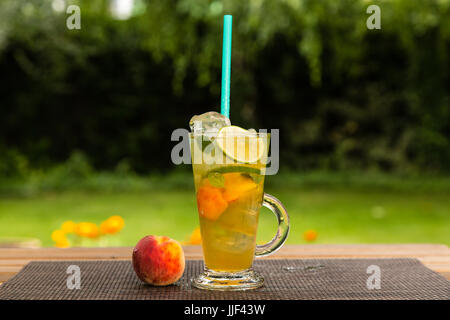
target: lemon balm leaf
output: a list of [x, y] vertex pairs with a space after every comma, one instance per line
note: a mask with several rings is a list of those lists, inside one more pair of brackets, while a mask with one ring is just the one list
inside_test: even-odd
[[207, 146], [211, 144], [213, 142], [210, 140], [202, 140], [202, 151], [204, 152]]
[[222, 188], [224, 187], [225, 180], [223, 175], [221, 173], [215, 172], [210, 172], [208, 175], [208, 179], [210, 183], [213, 187]]
[[208, 172], [208, 176], [213, 173], [227, 173], [238, 172], [251, 174], [255, 175], [259, 175], [261, 174], [261, 170], [260, 168], [252, 167], [241, 165], [229, 165], [231, 166], [227, 166], [216, 168]]

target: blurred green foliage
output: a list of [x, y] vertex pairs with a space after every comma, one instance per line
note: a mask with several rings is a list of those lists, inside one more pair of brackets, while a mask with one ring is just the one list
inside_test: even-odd
[[[234, 15], [232, 60], [231, 117], [232, 123], [249, 128], [280, 128], [281, 165], [292, 169], [357, 170], [379, 170], [406, 173], [428, 172], [441, 173], [450, 172], [449, 56], [450, 44], [450, 0], [394, 0], [388, 1], [336, 0], [254, 0], [244, 1], [178, 0], [152, 1], [136, 0], [131, 17], [122, 21], [110, 13], [110, 1], [102, 0], [64, 1], [65, 5], [76, 4], [81, 7], [81, 30], [67, 30], [66, 25], [67, 13], [55, 10], [55, 0], [2, 0], [0, 7], [0, 176], [39, 176], [39, 170], [54, 167], [52, 175], [62, 178], [70, 169], [56, 165], [70, 158], [82, 175], [96, 169], [122, 170], [140, 173], [173, 168], [170, 159], [172, 129], [186, 127], [191, 115], [219, 109], [220, 87], [222, 14], [230, 13]], [[368, 30], [366, 9], [372, 3], [381, 7], [381, 30]], [[69, 158], [74, 150], [80, 150], [75, 157]]]
[[[95, 171], [85, 155], [79, 151], [75, 151], [66, 162], [57, 164], [46, 170], [38, 169], [30, 170], [21, 177], [13, 176], [0, 178], [0, 200], [7, 197], [22, 198], [44, 197], [49, 194], [63, 194], [69, 192], [85, 192], [89, 194], [111, 193], [115, 194], [124, 193], [167, 192], [176, 190], [192, 192], [194, 188], [192, 174], [180, 167], [167, 173], [136, 174], [126, 161], [121, 161], [113, 170], [101, 171]], [[305, 191], [316, 190], [339, 192], [343, 190], [363, 193], [368, 192], [391, 193], [403, 196], [426, 194], [445, 195], [450, 194], [450, 179], [446, 176], [422, 175], [374, 172], [363, 172], [352, 170], [342, 170], [338, 172], [332, 172], [321, 170], [310, 170], [306, 172], [285, 170], [274, 176], [268, 176], [265, 180], [265, 187], [269, 190], [288, 190], [295, 190], [301, 194]]]

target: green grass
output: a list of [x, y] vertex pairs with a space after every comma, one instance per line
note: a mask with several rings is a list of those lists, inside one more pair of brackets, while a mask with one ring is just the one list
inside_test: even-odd
[[[326, 188], [305, 186], [284, 188], [274, 184], [265, 190], [282, 200], [290, 215], [291, 230], [288, 240], [290, 244], [305, 243], [302, 237], [304, 230], [315, 229], [319, 235], [316, 243], [439, 243], [450, 244], [450, 198], [448, 192], [420, 192], [371, 189], [365, 188]], [[123, 245], [132, 246], [142, 237], [149, 234], [166, 235], [181, 241], [186, 240], [198, 223], [194, 193], [189, 188], [180, 190], [160, 190], [109, 192], [85, 192], [79, 191], [49, 192], [27, 197], [7, 196], [0, 198], [0, 238], [9, 237], [28, 237], [39, 238], [44, 246], [52, 246], [50, 235], [64, 220], [100, 222], [111, 215], [121, 215], [125, 221], [125, 228], [117, 235], [111, 238], [105, 245]], [[266, 209], [262, 209], [258, 237], [258, 242], [270, 240], [275, 232], [275, 217]]]

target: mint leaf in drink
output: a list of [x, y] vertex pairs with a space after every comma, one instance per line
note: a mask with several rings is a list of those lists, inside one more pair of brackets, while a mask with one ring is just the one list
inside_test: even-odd
[[246, 178], [249, 179], [253, 180], [253, 178], [250, 174], [246, 173], [241, 173], [241, 176]]
[[262, 181], [263, 181], [264, 177], [263, 175], [257, 174], [241, 173], [241, 176], [246, 177], [244, 178], [250, 179], [254, 182], [258, 184], [259, 183]]
[[208, 176], [211, 173], [227, 173], [236, 172], [252, 174], [259, 175], [261, 174], [261, 170], [258, 168], [240, 165], [228, 165], [230, 166], [225, 166], [213, 169], [212, 171], [208, 172]]
[[213, 142], [209, 140], [202, 140], [202, 151], [204, 152], [207, 146], [211, 144]]
[[224, 176], [220, 173], [216, 172], [210, 172], [208, 175], [208, 179], [211, 185], [218, 188], [223, 188], [224, 186], [225, 180]]

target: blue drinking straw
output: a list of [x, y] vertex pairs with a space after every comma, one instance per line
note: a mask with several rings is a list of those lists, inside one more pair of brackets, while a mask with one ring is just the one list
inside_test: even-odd
[[232, 35], [232, 15], [224, 15], [223, 38], [222, 66], [222, 72], [221, 95], [221, 114], [222, 114], [229, 118], [230, 108], [230, 88], [231, 66], [231, 57]]

